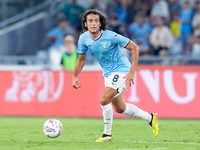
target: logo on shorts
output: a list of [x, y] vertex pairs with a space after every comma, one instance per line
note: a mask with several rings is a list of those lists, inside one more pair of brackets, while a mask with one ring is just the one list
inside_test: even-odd
[[100, 43], [102, 44], [105, 49], [106, 47], [107, 42], [105, 43]]
[[111, 81], [112, 85], [116, 85], [116, 84], [112, 82]]

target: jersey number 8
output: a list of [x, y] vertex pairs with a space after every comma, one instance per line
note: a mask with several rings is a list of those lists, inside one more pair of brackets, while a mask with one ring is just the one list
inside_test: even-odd
[[113, 79], [113, 82], [117, 82], [117, 81], [119, 77], [120, 76], [116, 74]]

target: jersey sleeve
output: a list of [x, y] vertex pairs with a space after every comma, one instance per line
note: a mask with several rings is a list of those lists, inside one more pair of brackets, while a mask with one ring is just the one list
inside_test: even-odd
[[119, 34], [115, 33], [114, 32], [114, 36], [113, 40], [114, 44], [117, 44], [123, 47], [126, 47], [128, 44], [130, 40], [127, 38]]
[[48, 35], [52, 37], [57, 36], [60, 34], [60, 31], [58, 27], [56, 27], [54, 28], [47, 33]]
[[82, 54], [86, 53], [88, 49], [86, 45], [84, 43], [84, 38], [80, 36], [79, 40], [78, 41], [78, 46], [77, 53]]

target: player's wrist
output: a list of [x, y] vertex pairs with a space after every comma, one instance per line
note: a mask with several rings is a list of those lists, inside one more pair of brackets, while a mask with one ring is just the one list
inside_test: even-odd
[[72, 76], [72, 80], [73, 80], [78, 77], [74, 75]]
[[134, 69], [130, 69], [130, 71], [129, 72], [133, 74], [134, 73], [137, 71]]

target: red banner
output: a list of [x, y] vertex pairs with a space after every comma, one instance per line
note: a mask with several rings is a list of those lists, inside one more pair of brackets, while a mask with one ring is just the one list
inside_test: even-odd
[[[102, 117], [102, 111], [99, 102], [99, 98], [104, 88], [104, 81], [101, 71], [89, 72], [84, 71], [80, 73], [79, 78], [82, 87], [79, 89], [74, 89], [71, 85], [71, 77], [73, 72], [41, 71], [30, 72], [20, 71], [15, 72], [0, 72], [0, 81], [1, 85], [0, 90], [0, 116], [50, 116], [73, 117]], [[200, 113], [199, 109], [200, 103], [200, 67], [173, 67], [151, 66], [138, 66], [134, 86], [128, 87], [128, 91], [124, 92], [126, 102], [132, 103], [144, 110], [150, 112], [156, 110], [161, 118], [200, 118]], [[124, 115], [114, 113], [114, 117], [127, 117]]]

